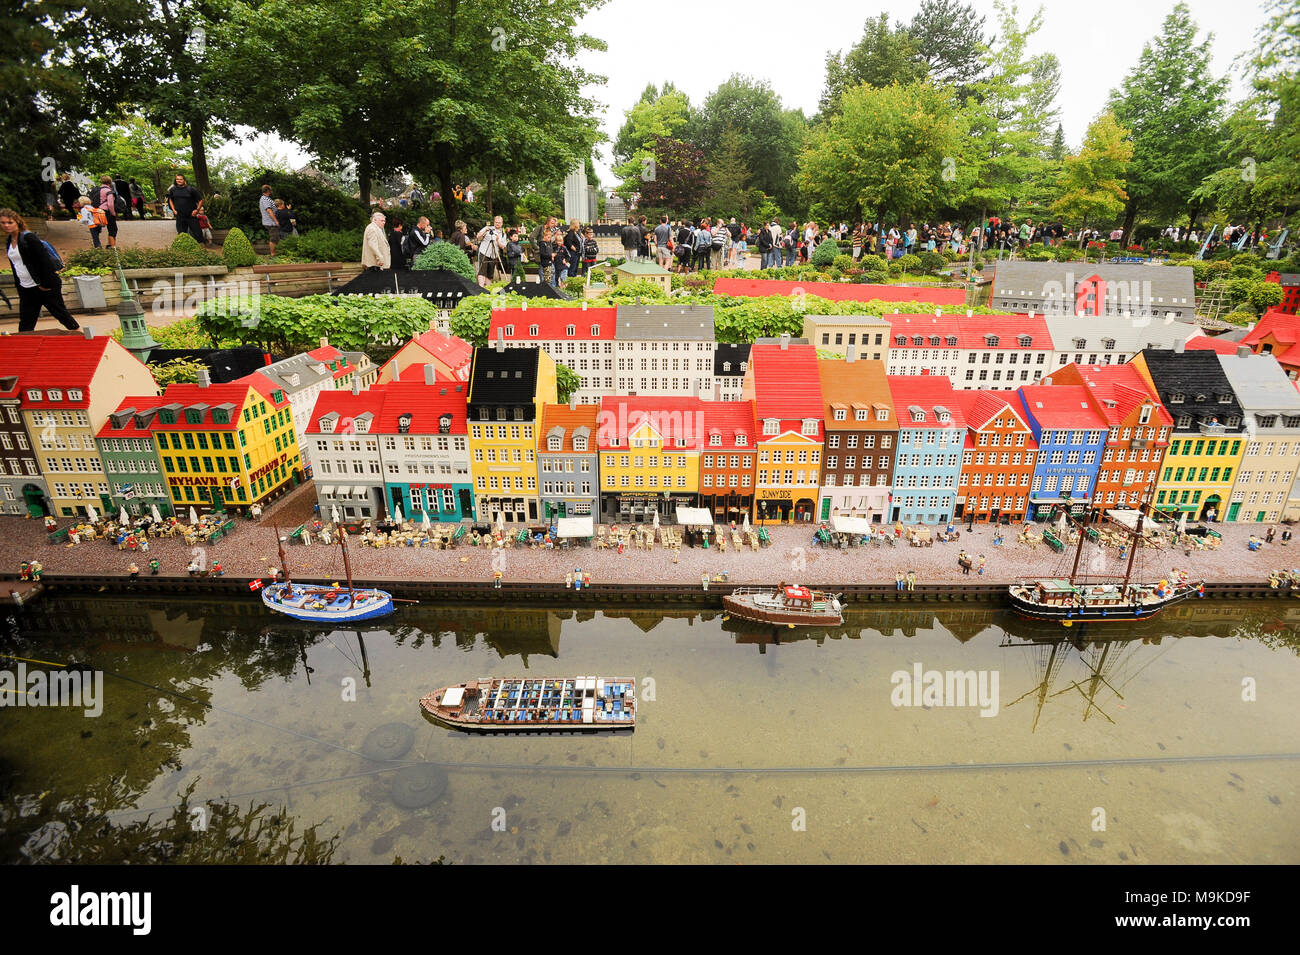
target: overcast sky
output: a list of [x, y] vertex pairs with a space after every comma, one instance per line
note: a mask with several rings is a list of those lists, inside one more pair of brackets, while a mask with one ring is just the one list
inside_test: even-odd
[[[827, 53], [846, 49], [860, 38], [866, 21], [888, 8], [892, 21], [910, 22], [921, 0], [896, 0], [888, 5], [858, 0], [818, 0], [813, 4], [783, 0], [751, 0], [747, 3], [677, 2], [655, 4], [639, 0], [611, 0], [583, 20], [583, 30], [608, 42], [608, 51], [585, 54], [581, 65], [608, 78], [605, 86], [589, 92], [603, 106], [602, 129], [611, 141], [647, 83], [671, 80], [698, 105], [734, 72], [769, 81], [787, 107], [802, 108], [809, 117], [816, 111], [824, 79], [824, 63]], [[1090, 120], [1103, 108], [1108, 92], [1129, 71], [1174, 4], [1172, 0], [1046, 0], [1042, 28], [1032, 39], [1030, 53], [1053, 51], [1061, 62], [1060, 114], [1069, 148], [1076, 149]], [[1213, 67], [1216, 74], [1233, 73], [1232, 99], [1241, 98], [1247, 89], [1235, 60], [1241, 53], [1254, 49], [1256, 32], [1266, 18], [1261, 0], [1187, 0], [1201, 34], [1212, 33]], [[595, 165], [604, 185], [612, 188], [609, 142], [599, 146]], [[305, 152], [262, 136], [257, 142], [287, 155], [295, 166], [308, 161]], [[994, 0], [969, 0], [986, 18], [986, 33], [995, 22]], [[1037, 5], [1021, 2], [1020, 22], [1024, 23]], [[247, 143], [220, 152], [249, 154], [255, 147]]]

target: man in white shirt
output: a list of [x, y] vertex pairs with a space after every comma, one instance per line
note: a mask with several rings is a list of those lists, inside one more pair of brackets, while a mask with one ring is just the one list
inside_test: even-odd
[[365, 229], [363, 237], [362, 264], [364, 268], [377, 271], [390, 269], [391, 265], [390, 247], [384, 229], [386, 217], [382, 212], [374, 212], [371, 217], [371, 222]]
[[267, 230], [270, 255], [275, 255], [276, 246], [280, 239], [280, 233], [279, 224], [275, 214], [276, 210], [275, 202], [272, 198], [272, 187], [268, 184], [264, 184], [261, 188], [261, 196], [259, 200], [259, 209], [261, 216], [261, 224]]

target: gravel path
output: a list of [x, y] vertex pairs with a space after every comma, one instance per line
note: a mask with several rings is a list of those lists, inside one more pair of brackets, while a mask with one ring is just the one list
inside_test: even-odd
[[[512, 547], [499, 553], [466, 545], [450, 551], [402, 547], [372, 548], [355, 539], [350, 549], [356, 578], [387, 580], [420, 579], [488, 581], [499, 568], [505, 581], [563, 581], [565, 573], [579, 566], [597, 582], [700, 582], [701, 575], [728, 572], [730, 583], [773, 583], [780, 580], [825, 584], [894, 582], [896, 572], [916, 571], [918, 583], [957, 581], [963, 576], [956, 560], [960, 549], [988, 558], [984, 575], [970, 574], [972, 581], [1001, 582], [1024, 576], [1068, 573], [1072, 550], [1058, 556], [1041, 544], [1033, 548], [1018, 544], [1014, 527], [1003, 547], [993, 547], [989, 528], [963, 532], [960, 542], [922, 547], [873, 545], [841, 552], [811, 545], [811, 527], [769, 527], [773, 543], [757, 552], [684, 547], [676, 564], [671, 553], [658, 546], [653, 551], [576, 548], [564, 552]], [[39, 559], [48, 573], [125, 574], [133, 559], [147, 576], [147, 561], [157, 556], [164, 574], [184, 574], [192, 551], [180, 538], [151, 541], [149, 554], [133, 554], [101, 540], [73, 545], [49, 544], [41, 521], [5, 516], [0, 519], [0, 573], [16, 576], [24, 559]], [[1193, 580], [1260, 582], [1276, 569], [1300, 564], [1300, 540], [1289, 548], [1276, 543], [1250, 553], [1246, 540], [1260, 525], [1219, 525], [1225, 541], [1217, 551], [1142, 551], [1137, 562], [1147, 576], [1183, 567]], [[246, 578], [264, 575], [270, 566], [279, 566], [273, 530], [238, 518], [234, 535], [206, 548], [206, 562], [220, 561], [228, 576]], [[334, 578], [343, 573], [338, 547], [285, 545], [292, 570], [299, 576]], [[1107, 550], [1103, 566], [1093, 563], [1093, 545], [1087, 546], [1081, 566], [1092, 572], [1123, 573], [1117, 551]]]

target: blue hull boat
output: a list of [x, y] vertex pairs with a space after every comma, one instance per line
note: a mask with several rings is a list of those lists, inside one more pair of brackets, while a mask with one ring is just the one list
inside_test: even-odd
[[264, 605], [270, 609], [305, 622], [343, 623], [373, 619], [389, 615], [394, 611], [393, 599], [389, 593], [375, 589], [349, 591], [345, 589], [332, 590], [321, 586], [290, 583], [274, 583], [263, 587], [262, 597]]

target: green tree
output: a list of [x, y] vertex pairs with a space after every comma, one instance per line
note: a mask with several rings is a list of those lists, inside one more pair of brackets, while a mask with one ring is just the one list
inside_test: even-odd
[[888, 13], [882, 12], [879, 16], [866, 22], [862, 38], [845, 52], [829, 54], [827, 58], [825, 86], [819, 103], [820, 114], [825, 118], [835, 115], [840, 109], [840, 100], [846, 91], [863, 83], [875, 87], [885, 87], [894, 83], [905, 84], [924, 78], [926, 71], [916, 44], [907, 29], [900, 23], [890, 26]]
[[954, 0], [923, 0], [907, 29], [919, 60], [924, 64], [926, 76], [937, 85], [951, 85], [957, 89], [959, 100], [963, 100], [973, 84], [979, 79], [981, 70], [980, 51], [986, 43], [983, 30], [985, 18], [979, 15], [971, 5]]
[[82, 68], [88, 90], [104, 115], [115, 116], [124, 107], [139, 111], [149, 123], [168, 131], [179, 131], [188, 138], [195, 186], [206, 195], [212, 192], [207, 161], [209, 133], [233, 134], [230, 120], [238, 102], [228, 80], [243, 66], [213, 41], [220, 26], [227, 21], [234, 0], [85, 0], [81, 15], [65, 21], [64, 35], [70, 54]]
[[699, 211], [710, 192], [704, 154], [698, 147], [683, 141], [662, 137], [655, 137], [651, 147], [654, 158], [654, 180], [641, 183], [641, 206], [672, 209], [681, 214], [692, 214]]
[[1123, 231], [1126, 242], [1140, 213], [1156, 216], [1186, 215], [1192, 225], [1202, 203], [1193, 197], [1194, 189], [1217, 168], [1227, 79], [1214, 77], [1210, 68], [1210, 35], [1197, 44], [1197, 27], [1185, 3], [1178, 3], [1165, 19], [1160, 34], [1145, 45], [1138, 62], [1110, 97], [1109, 106], [1119, 123], [1131, 131], [1135, 150], [1127, 181], [1128, 198], [1124, 212]]
[[826, 216], [859, 219], [865, 212], [882, 219], [927, 214], [952, 201], [959, 185], [951, 158], [958, 155], [967, 131], [948, 88], [937, 88], [927, 81], [877, 88], [864, 84], [846, 92], [841, 101], [841, 111], [827, 126], [812, 133], [801, 157], [797, 181], [802, 191]]
[[713, 188], [710, 204], [715, 213], [725, 216], [746, 216], [751, 208], [750, 171], [744, 159], [742, 138], [734, 127], [728, 127], [724, 132], [709, 162], [710, 176]]
[[981, 221], [989, 210], [1011, 211], [1024, 196], [1042, 166], [1041, 125], [1033, 110], [1043, 97], [1042, 83], [1049, 81], [1052, 73], [1043, 63], [1050, 53], [1031, 58], [1027, 51], [1029, 39], [1041, 28], [1041, 8], [1022, 26], [1016, 4], [996, 0], [995, 5], [999, 23], [997, 39], [982, 52], [984, 76], [975, 86], [975, 94], [966, 101], [971, 125], [971, 141], [962, 161], [962, 178], [972, 183], [966, 194], [967, 202], [981, 210]]
[[709, 95], [700, 109], [695, 127], [695, 142], [709, 159], [711, 172], [723, 149], [723, 139], [729, 130], [735, 132], [739, 158], [748, 172], [749, 184], [776, 198], [780, 204], [794, 206], [795, 197], [792, 182], [804, 133], [805, 124], [801, 111], [784, 109], [779, 97], [767, 82], [734, 74]]
[[125, 117], [118, 123], [95, 122], [92, 127], [99, 146], [86, 154], [85, 165], [93, 173], [120, 173], [127, 178], [137, 178], [148, 199], [164, 196], [176, 172], [191, 175], [191, 148], [187, 134], [167, 131], [146, 121], [141, 115]]
[[567, 403], [571, 395], [581, 388], [581, 379], [578, 374], [567, 366], [557, 362], [556, 366], [557, 384], [557, 398], [560, 403]]
[[1065, 158], [1059, 181], [1061, 196], [1052, 206], [1053, 212], [1083, 228], [1115, 217], [1123, 210], [1127, 194], [1125, 190], [1125, 173], [1135, 151], [1127, 131], [1116, 122], [1113, 113], [1106, 111], [1089, 125], [1079, 153]]
[[687, 95], [666, 82], [661, 93], [653, 83], [648, 85], [637, 102], [626, 113], [624, 122], [613, 144], [614, 165], [611, 171], [621, 181], [620, 194], [629, 195], [640, 190], [643, 174], [647, 166], [647, 160], [653, 159], [652, 147], [656, 137], [674, 138], [694, 123], [694, 114]]

